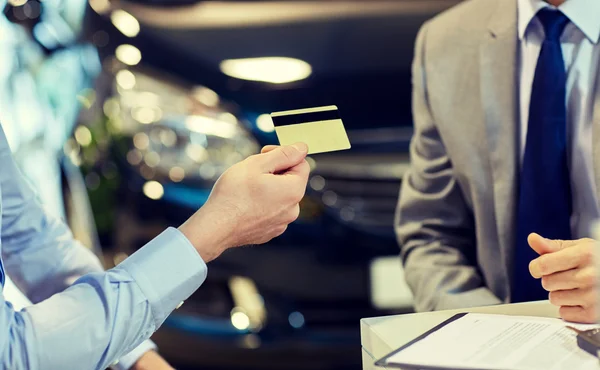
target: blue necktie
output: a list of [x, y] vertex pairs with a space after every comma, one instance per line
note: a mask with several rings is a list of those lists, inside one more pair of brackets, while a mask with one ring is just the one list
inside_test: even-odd
[[536, 69], [532, 88], [529, 119], [524, 157], [521, 169], [517, 219], [517, 228], [512, 297], [512, 302], [519, 302], [548, 299], [548, 293], [541, 287], [541, 281], [532, 278], [529, 272], [529, 263], [539, 255], [527, 244], [527, 238], [530, 233], [535, 232], [549, 239], [571, 239], [570, 219], [572, 211], [572, 203], [567, 149], [566, 82], [566, 71], [559, 37], [570, 20], [558, 10], [542, 9], [537, 15], [545, 30], [545, 38], [542, 45]]

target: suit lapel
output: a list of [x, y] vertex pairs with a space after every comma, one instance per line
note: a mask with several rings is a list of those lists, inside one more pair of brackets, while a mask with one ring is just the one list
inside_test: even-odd
[[593, 160], [595, 172], [596, 192], [598, 198], [600, 199], [600, 69], [597, 74], [595, 86], [595, 98], [593, 120], [593, 130], [592, 134], [593, 144], [592, 142], [593, 150]]
[[515, 237], [515, 211], [517, 195], [518, 141], [518, 115], [517, 52], [518, 41], [517, 28], [517, 1], [497, 1], [497, 8], [490, 19], [489, 29], [480, 48], [482, 105], [484, 114], [493, 180], [494, 208], [498, 239], [508, 284], [506, 288], [508, 292], [512, 276], [513, 257]]

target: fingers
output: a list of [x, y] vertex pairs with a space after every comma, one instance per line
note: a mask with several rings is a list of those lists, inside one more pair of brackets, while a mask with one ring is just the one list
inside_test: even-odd
[[562, 306], [559, 310], [560, 317], [565, 320], [570, 322], [581, 323], [596, 323], [597, 319], [597, 314], [594, 308], [586, 308], [579, 306]]
[[543, 237], [536, 233], [531, 233], [528, 237], [528, 242], [531, 248], [535, 250], [538, 254], [542, 255], [559, 251], [563, 249], [572, 247], [587, 241], [586, 239], [574, 240], [559, 240], [547, 239]]
[[542, 277], [542, 286], [545, 290], [549, 292], [561, 290], [569, 290], [577, 288], [578, 284], [575, 279], [575, 275], [577, 274], [577, 270], [575, 269], [573, 270], [565, 271], [556, 273]]
[[[550, 292], [549, 299], [552, 304], [560, 307], [560, 315], [565, 320], [574, 322], [591, 323], [597, 319], [597, 274], [594, 262], [594, 254], [597, 247], [594, 241], [590, 239], [582, 239], [573, 241], [547, 240], [542, 238], [538, 235], [532, 234], [528, 239], [533, 249], [541, 253], [540, 257], [532, 261], [530, 265], [530, 273], [537, 278], [542, 277], [541, 283], [544, 289]], [[554, 247], [555, 252], [546, 252]]]
[[287, 191], [290, 195], [290, 199], [297, 204], [305, 196], [310, 169], [308, 163], [304, 162], [294, 167], [282, 175], [276, 176], [283, 191]]
[[595, 300], [596, 296], [594, 288], [586, 288], [584, 289], [579, 289], [563, 290], [550, 292], [549, 297], [550, 303], [556, 306], [580, 306], [585, 308], [590, 307], [594, 307], [596, 302]]
[[278, 145], [267, 145], [261, 149], [261, 154], [264, 154], [270, 152], [275, 149], [279, 147]]
[[273, 238], [280, 236], [286, 232], [288, 227], [288, 225], [282, 225], [275, 229], [274, 233]]
[[286, 223], [289, 224], [297, 220], [300, 214], [300, 208], [299, 204], [297, 204], [288, 212], [288, 216], [286, 220]]
[[303, 161], [297, 165], [287, 170], [284, 174], [289, 175], [293, 175], [300, 176], [300, 177], [308, 179], [308, 178], [310, 171], [310, 166], [306, 160]]
[[278, 147], [263, 154], [257, 155], [256, 158], [259, 162], [262, 169], [267, 173], [274, 173], [288, 170], [304, 161], [308, 151], [307, 145], [303, 143], [296, 143], [295, 145]]
[[540, 278], [547, 275], [576, 268], [580, 266], [589, 264], [593, 257], [593, 249], [590, 244], [580, 244], [560, 250], [559, 251], [542, 255], [531, 262], [529, 266], [531, 275], [536, 278]]
[[297, 204], [291, 208], [286, 212], [284, 214], [281, 220], [284, 221], [273, 228], [271, 232], [267, 232], [266, 237], [266, 242], [271, 240], [283, 234], [287, 230], [289, 225], [298, 219], [300, 212], [300, 208], [299, 204]]
[[543, 237], [536, 233], [531, 233], [528, 237], [528, 243], [532, 249], [541, 255], [558, 251], [562, 249], [560, 241], [547, 239]]
[[574, 269], [556, 273], [542, 277], [542, 285], [545, 290], [550, 291], [567, 290], [579, 288], [585, 288], [594, 287], [597, 283], [595, 269], [591, 267], [581, 269]]
[[[299, 164], [290, 168], [286, 171], [281, 174], [285, 174], [296, 175], [307, 179], [310, 172], [310, 167], [307, 161], [305, 160]], [[261, 153], [262, 154], [268, 153], [280, 147], [276, 145], [268, 145], [262, 148]]]

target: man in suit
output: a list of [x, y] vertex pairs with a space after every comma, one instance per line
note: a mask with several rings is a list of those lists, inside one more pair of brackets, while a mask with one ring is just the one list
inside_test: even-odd
[[404, 179], [398, 208], [396, 227], [408, 282], [415, 294], [415, 309], [424, 311], [547, 299], [560, 308], [561, 317], [569, 321], [590, 322], [596, 320], [596, 270], [592, 264], [595, 241], [587, 239], [593, 220], [600, 218], [600, 1], [582, 0], [468, 0], [427, 22], [419, 32], [413, 68], [413, 103], [415, 132], [411, 147], [411, 167]]

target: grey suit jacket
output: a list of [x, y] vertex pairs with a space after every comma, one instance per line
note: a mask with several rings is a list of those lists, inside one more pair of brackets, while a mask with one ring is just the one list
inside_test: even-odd
[[[457, 308], [510, 302], [514, 245], [518, 170], [518, 66], [517, 0], [471, 0], [460, 4], [425, 24], [419, 32], [413, 68], [413, 108], [415, 132], [411, 145], [411, 168], [404, 178], [397, 214], [396, 228], [408, 283], [415, 294], [415, 306], [418, 311]], [[595, 177], [600, 194], [600, 75], [596, 82], [593, 130]]]

